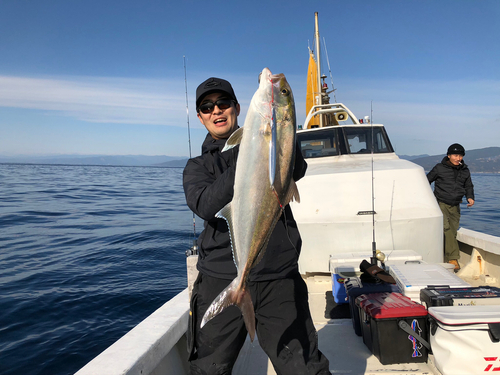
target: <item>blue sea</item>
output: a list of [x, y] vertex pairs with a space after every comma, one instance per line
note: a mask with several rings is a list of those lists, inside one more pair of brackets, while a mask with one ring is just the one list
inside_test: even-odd
[[[185, 252], [193, 243], [193, 217], [186, 205], [182, 188], [182, 169], [176, 168], [0, 164], [0, 374], [48, 374], [53, 375], [74, 373], [163, 304], [186, 287]], [[500, 174], [473, 174], [477, 204], [469, 210], [463, 204], [461, 225], [468, 228], [500, 237]], [[199, 219], [196, 223], [196, 233], [202, 229], [202, 223]]]

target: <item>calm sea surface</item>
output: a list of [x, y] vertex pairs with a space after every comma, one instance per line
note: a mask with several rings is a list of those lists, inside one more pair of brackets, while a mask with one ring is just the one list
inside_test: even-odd
[[[186, 206], [182, 186], [182, 169], [170, 168], [32, 165], [0, 165], [0, 374], [51, 374], [72, 374], [97, 355], [186, 286], [185, 252], [191, 245], [193, 237], [192, 214]], [[476, 205], [471, 209], [462, 208], [462, 226], [500, 237], [500, 175], [475, 174]], [[203, 224], [197, 220], [197, 233]]]

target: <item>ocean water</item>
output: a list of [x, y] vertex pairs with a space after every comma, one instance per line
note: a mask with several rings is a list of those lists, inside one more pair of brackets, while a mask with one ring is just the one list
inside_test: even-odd
[[467, 208], [465, 203], [461, 204], [461, 218], [460, 225], [465, 228], [481, 232], [495, 236], [500, 237], [500, 174], [484, 174], [478, 173], [472, 175], [472, 181], [474, 185], [475, 203], [473, 207]]
[[193, 237], [192, 214], [186, 206], [182, 186], [182, 169], [170, 168], [28, 165], [0, 165], [0, 374], [26, 375], [31, 374], [72, 374], [163, 304], [186, 287], [185, 252], [191, 245]]
[[[182, 168], [27, 165], [0, 164], [0, 374], [47, 374], [54, 375], [74, 373], [164, 303], [186, 287], [185, 252], [191, 245], [193, 237], [192, 214], [186, 206], [182, 186]], [[471, 210], [462, 205], [462, 226], [500, 237], [500, 174], [475, 174], [476, 205]], [[202, 222], [197, 220], [197, 233], [202, 229]]]

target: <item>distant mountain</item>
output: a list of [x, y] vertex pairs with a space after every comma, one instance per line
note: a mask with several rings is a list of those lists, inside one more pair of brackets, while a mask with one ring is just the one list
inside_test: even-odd
[[[489, 147], [484, 149], [467, 150], [464, 159], [465, 162], [468, 166], [471, 172], [476, 173], [500, 173], [500, 147]], [[411, 160], [413, 162], [423, 167], [425, 171], [430, 171], [437, 163], [441, 162], [445, 155], [441, 154], [441, 155], [428, 156]]]
[[[188, 159], [185, 157], [174, 157], [161, 155], [157, 156], [133, 155], [118, 155], [114, 156], [106, 155], [60, 155], [56, 156], [18, 156], [12, 157], [0, 156], [0, 163], [52, 164], [75, 165], [96, 165], [119, 166], [142, 166], [171, 167], [183, 168], [186, 164]], [[487, 148], [471, 150], [466, 151], [464, 159], [472, 173], [500, 173], [500, 147], [489, 147]], [[444, 154], [430, 156], [426, 155], [416, 155], [412, 156], [404, 155], [398, 155], [402, 159], [409, 160], [421, 166], [427, 171], [431, 170], [435, 164], [439, 163], [445, 155]]]
[[408, 160], [412, 160], [420, 158], [426, 157], [430, 156], [427, 154], [423, 154], [419, 155], [412, 155], [414, 156], [408, 155], [398, 155], [400, 159]]
[[188, 160], [187, 158], [183, 158], [183, 159], [174, 160], [158, 164], [157, 165], [157, 166], [164, 167], [180, 167], [184, 168], [185, 167]]
[[120, 166], [164, 166], [161, 164], [175, 162], [179, 160], [184, 160], [184, 166], [187, 159], [185, 157], [157, 156], [133, 155], [118, 155], [114, 156], [108, 155], [59, 155], [57, 156], [20, 156], [10, 157], [0, 156], [0, 163], [17, 163], [40, 164], [52, 164], [75, 165], [97, 165]]

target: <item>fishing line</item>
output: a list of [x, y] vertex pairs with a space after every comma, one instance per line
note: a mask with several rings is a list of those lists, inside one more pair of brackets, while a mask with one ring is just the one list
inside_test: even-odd
[[284, 208], [280, 200], [276, 190], [275, 190], [274, 186], [271, 186], [271, 190], [273, 191], [275, 195], [281, 210], [284, 212]]

